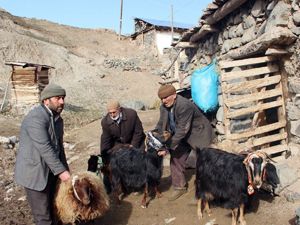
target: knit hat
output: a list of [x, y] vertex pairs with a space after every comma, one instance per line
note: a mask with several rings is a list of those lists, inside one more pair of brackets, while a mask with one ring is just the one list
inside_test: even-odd
[[52, 97], [59, 96], [66, 96], [66, 92], [65, 89], [64, 89], [60, 86], [53, 83], [49, 84], [45, 87], [41, 93], [41, 99], [42, 101], [46, 99], [48, 99]]
[[169, 84], [165, 84], [167, 85], [163, 85], [159, 88], [158, 93], [158, 97], [161, 99], [168, 97], [171, 95], [175, 94], [176, 92], [176, 90], [174, 86]]
[[120, 103], [116, 100], [112, 100], [108, 102], [107, 105], [107, 110], [112, 110], [120, 108]]

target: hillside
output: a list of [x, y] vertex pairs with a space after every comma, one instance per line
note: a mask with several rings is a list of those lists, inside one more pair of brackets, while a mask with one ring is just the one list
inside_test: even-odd
[[67, 92], [67, 106], [65, 112], [66, 116], [74, 119], [74, 115], [81, 118], [74, 121], [83, 123], [100, 117], [104, 112], [103, 110], [108, 99], [113, 98], [121, 99], [120, 101], [131, 105], [139, 103], [148, 108], [154, 106], [156, 99], [156, 92], [160, 78], [158, 74], [162, 70], [160, 62], [153, 49], [147, 49], [147, 51], [124, 37], [120, 41], [117, 34], [111, 30], [103, 29], [85, 29], [67, 26], [54, 23], [45, 20], [29, 19], [14, 16], [3, 10], [0, 10], [0, 36], [1, 42], [0, 47], [1, 51], [0, 58], [0, 62], [3, 66], [0, 67], [0, 97], [2, 97], [11, 71], [11, 67], [5, 65], [5, 61], [18, 61], [49, 65], [56, 68], [50, 71], [50, 80], [59, 84], [66, 88]]

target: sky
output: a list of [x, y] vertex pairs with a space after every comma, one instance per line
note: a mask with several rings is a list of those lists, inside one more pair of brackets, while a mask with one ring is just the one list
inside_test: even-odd
[[[61, 24], [84, 28], [106, 28], [111, 29], [119, 33], [120, 28], [121, 2], [122, 0], [0, 0], [0, 7], [4, 9], [13, 15], [30, 18], [44, 19]], [[122, 28], [121, 33], [125, 35], [132, 34], [134, 31], [134, 23], [133, 19], [136, 17], [140, 18], [170, 21], [173, 13], [173, 22], [188, 24], [196, 26], [203, 11], [212, 0], [123, 0], [122, 20]]]

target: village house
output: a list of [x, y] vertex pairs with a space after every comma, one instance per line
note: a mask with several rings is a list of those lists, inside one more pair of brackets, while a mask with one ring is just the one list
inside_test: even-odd
[[216, 131], [219, 143], [234, 147], [237, 152], [244, 150], [255, 150], [262, 149], [273, 157], [283, 158], [293, 154], [293, 149], [298, 149], [300, 142], [300, 52], [300, 20], [299, 1], [295, 0], [286, 1], [280, 0], [214, 0], [204, 11], [197, 26], [185, 32], [180, 40], [172, 45], [185, 56], [177, 58], [178, 64], [186, 65], [183, 71], [178, 71], [177, 77], [164, 77], [164, 83], [173, 83], [180, 90], [189, 90], [191, 86], [190, 80], [194, 71], [210, 64], [214, 58], [217, 62], [217, 71], [219, 75], [219, 107], [214, 111]]
[[192, 27], [193, 25], [169, 21], [164, 21], [151, 19], [139, 18], [134, 18], [135, 32], [130, 36], [133, 41], [134, 39], [136, 44], [141, 45], [148, 48], [155, 48], [160, 55], [164, 54], [164, 50], [172, 47], [171, 45], [174, 40], [179, 40], [182, 34]]

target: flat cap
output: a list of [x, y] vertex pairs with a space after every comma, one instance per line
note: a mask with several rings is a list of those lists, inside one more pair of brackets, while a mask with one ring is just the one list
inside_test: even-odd
[[171, 95], [175, 94], [176, 92], [176, 90], [174, 86], [169, 84], [165, 84], [167, 85], [163, 85], [159, 88], [158, 93], [158, 97], [161, 99], [168, 97]]
[[107, 104], [107, 110], [114, 110], [120, 108], [120, 103], [116, 100], [110, 100]]
[[49, 84], [45, 87], [41, 93], [41, 99], [42, 101], [46, 99], [48, 99], [52, 97], [59, 96], [66, 96], [66, 92], [65, 89], [64, 89], [60, 86], [56, 84], [52, 83], [50, 84]]

